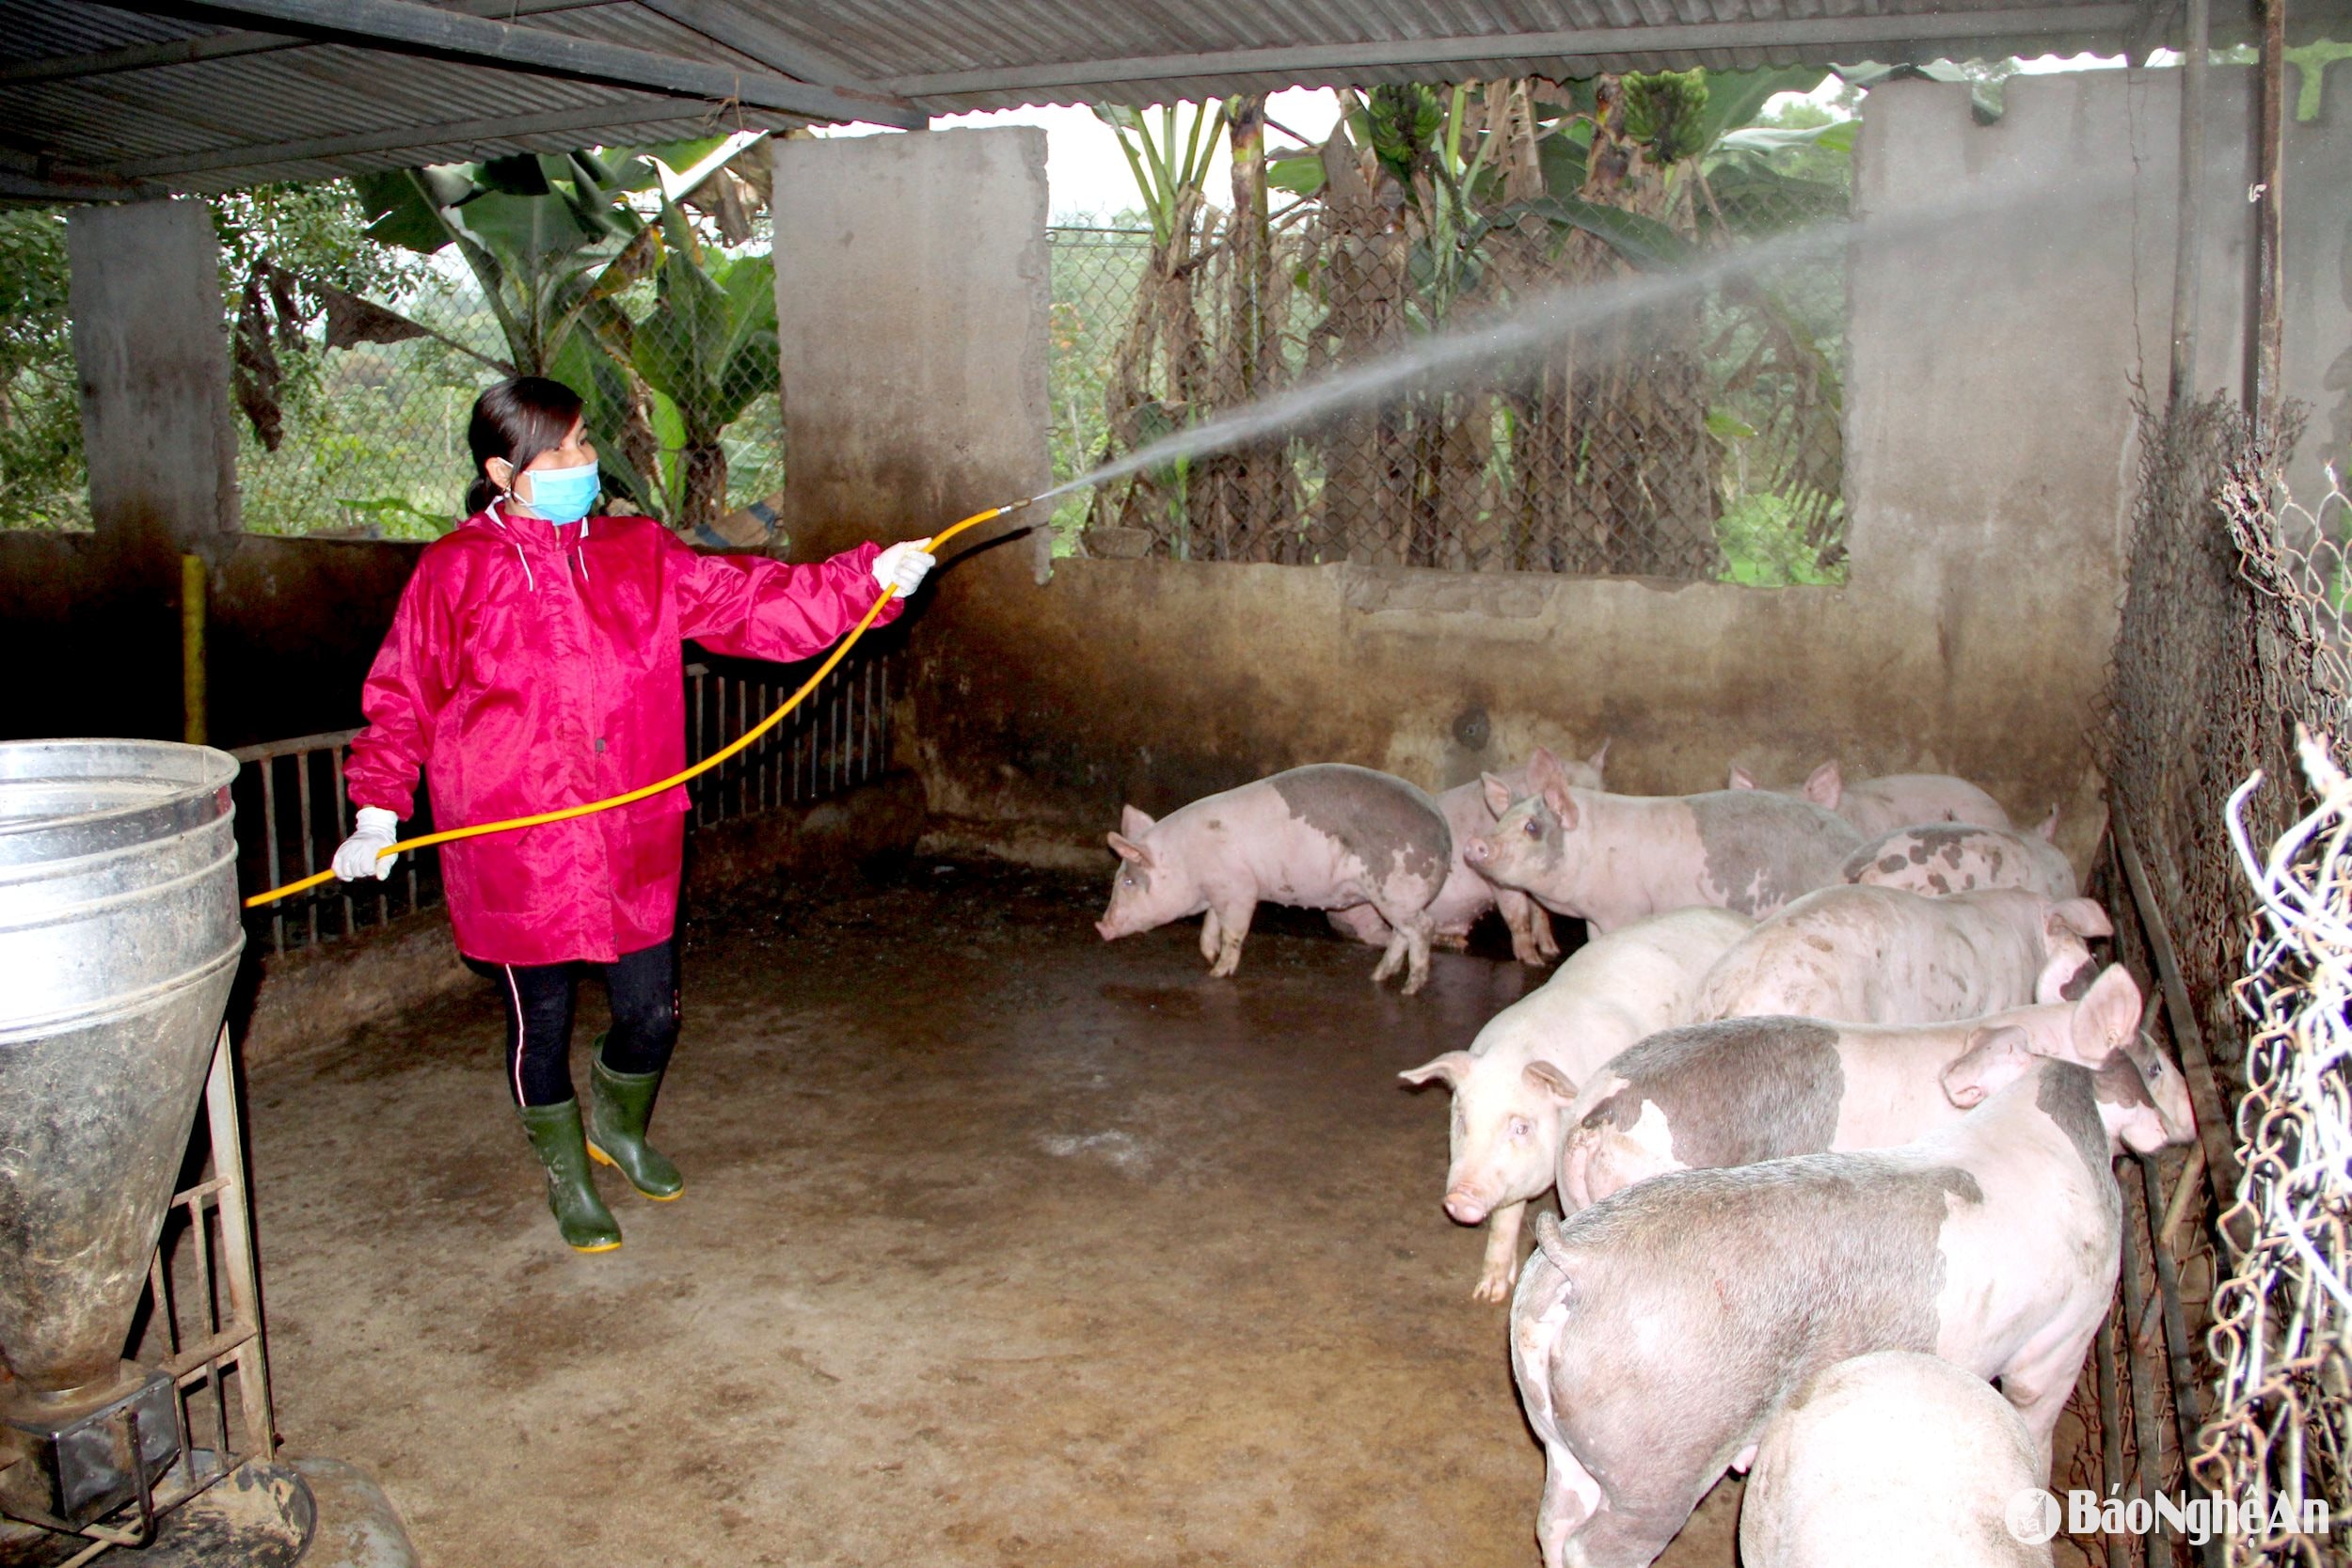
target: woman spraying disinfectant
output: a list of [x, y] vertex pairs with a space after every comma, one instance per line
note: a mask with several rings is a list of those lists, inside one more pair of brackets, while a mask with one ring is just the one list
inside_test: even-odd
[[[795, 662], [821, 651], [866, 615], [878, 587], [898, 592], [877, 621], [894, 620], [934, 562], [918, 544], [866, 545], [812, 566], [693, 552], [653, 518], [589, 516], [599, 486], [594, 450], [582, 436], [580, 398], [555, 381], [525, 376], [494, 386], [475, 403], [468, 436], [476, 467], [466, 522], [423, 551], [362, 691], [367, 727], [352, 740], [347, 780], [358, 827], [334, 856], [338, 877], [389, 876], [399, 820], [409, 815], [420, 768], [429, 774], [437, 816], [478, 822], [592, 802], [670, 776], [684, 766], [683, 640], [726, 655]], [[610, 811], [446, 844], [441, 867], [457, 948], [496, 981], [506, 1011], [509, 1091], [548, 1179], [550, 1204], [564, 1242], [587, 1253], [618, 1247], [621, 1232], [593, 1185], [590, 1158], [616, 1166], [641, 1195], [666, 1201], [683, 1191], [678, 1170], [644, 1136], [678, 1031], [676, 916], [688, 798], [682, 786]], [[585, 1125], [569, 1069], [577, 981], [592, 969], [607, 982], [613, 1023], [595, 1050]]]

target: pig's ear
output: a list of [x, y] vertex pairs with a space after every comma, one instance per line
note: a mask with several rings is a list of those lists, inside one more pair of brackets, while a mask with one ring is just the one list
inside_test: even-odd
[[1468, 1052], [1454, 1051], [1446, 1053], [1419, 1067], [1400, 1072], [1399, 1076], [1405, 1083], [1417, 1086], [1424, 1085], [1434, 1080], [1441, 1079], [1451, 1086], [1457, 1085], [1476, 1059]]
[[1155, 825], [1155, 819], [1131, 804], [1122, 806], [1120, 832], [1130, 838], [1139, 838]]
[[2031, 1067], [2030, 1038], [2023, 1029], [2009, 1024], [1979, 1028], [1967, 1037], [1965, 1053], [1944, 1069], [1940, 1080], [1949, 1101], [1962, 1109], [1973, 1108]]
[[1598, 747], [1587, 760], [1587, 764], [1593, 770], [1597, 778], [1605, 777], [1605, 761], [1613, 737], [1605, 736]]
[[1559, 816], [1565, 828], [1573, 825], [1577, 815], [1569, 792], [1570, 784], [1555, 754], [1539, 746], [1532, 755], [1527, 768], [1531, 784]]
[[2036, 831], [2045, 842], [2055, 843], [2055, 837], [2059, 818], [2059, 807], [2054, 803], [2047, 815], [2038, 826]]
[[2109, 966], [2098, 975], [2075, 1007], [2069, 1028], [2074, 1059], [2094, 1069], [2106, 1061], [2116, 1050], [2130, 1046], [2137, 1035], [2144, 998], [2129, 972], [2121, 964]]
[[1547, 1094], [1564, 1106], [1574, 1102], [1578, 1090], [1570, 1079], [1553, 1063], [1540, 1059], [1529, 1061], [1522, 1069], [1522, 1080], [1529, 1086]]
[[1735, 765], [1729, 770], [1727, 788], [1734, 791], [1755, 791], [1757, 787], [1755, 778], [1743, 768]]
[[1106, 835], [1107, 844], [1120, 858], [1150, 870], [1154, 863], [1152, 853], [1147, 846], [1136, 842], [1120, 832], [1113, 832]]
[[2080, 897], [2053, 902], [2045, 919], [2045, 934], [2055, 937], [2063, 929], [2084, 939], [2111, 936], [2113, 932], [2112, 923], [2103, 907], [2093, 900]]
[[1833, 810], [1841, 802], [1843, 791], [1842, 771], [1838, 762], [1834, 758], [1821, 764], [1808, 776], [1804, 786], [1804, 798], [1821, 807]]
[[1510, 784], [1493, 772], [1484, 772], [1481, 776], [1482, 798], [1491, 813], [1499, 819], [1510, 809], [1514, 799]]

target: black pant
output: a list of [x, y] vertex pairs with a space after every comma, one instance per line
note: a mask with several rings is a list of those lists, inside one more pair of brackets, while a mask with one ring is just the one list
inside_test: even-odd
[[605, 1067], [618, 1073], [647, 1073], [665, 1069], [679, 1033], [679, 1005], [675, 939], [622, 956], [612, 964], [578, 961], [541, 966], [509, 966], [469, 961], [499, 984], [507, 1022], [507, 1085], [520, 1106], [557, 1104], [576, 1097], [568, 1060], [577, 988], [582, 973], [601, 973], [610, 995], [612, 1028], [600, 1054]]

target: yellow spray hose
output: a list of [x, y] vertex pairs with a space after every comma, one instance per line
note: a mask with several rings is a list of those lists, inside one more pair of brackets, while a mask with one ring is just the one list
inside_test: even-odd
[[[817, 671], [777, 709], [735, 741], [700, 762], [660, 781], [607, 799], [538, 814], [449, 830], [393, 843], [376, 852], [379, 858], [463, 839], [576, 818], [628, 804], [675, 788], [740, 753], [790, 714], [834, 669], [897, 594], [897, 588], [885, 588], [854, 627], [842, 639]], [[932, 554], [961, 531], [1031, 504], [1026, 499], [994, 507], [963, 518], [923, 543], [922, 551]], [[246, 909], [266, 905], [337, 879], [332, 868], [245, 899]]]

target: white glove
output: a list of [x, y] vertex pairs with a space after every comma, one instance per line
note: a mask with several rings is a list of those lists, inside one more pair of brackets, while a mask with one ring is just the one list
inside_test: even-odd
[[371, 875], [382, 880], [389, 876], [397, 856], [378, 854], [397, 840], [399, 819], [388, 809], [361, 806], [356, 816], [356, 831], [336, 849], [331, 867], [339, 878], [347, 881]]
[[935, 558], [922, 549], [923, 541], [911, 541], [889, 546], [875, 558], [871, 568], [874, 578], [882, 588], [895, 590], [899, 597], [912, 597], [936, 562]]

